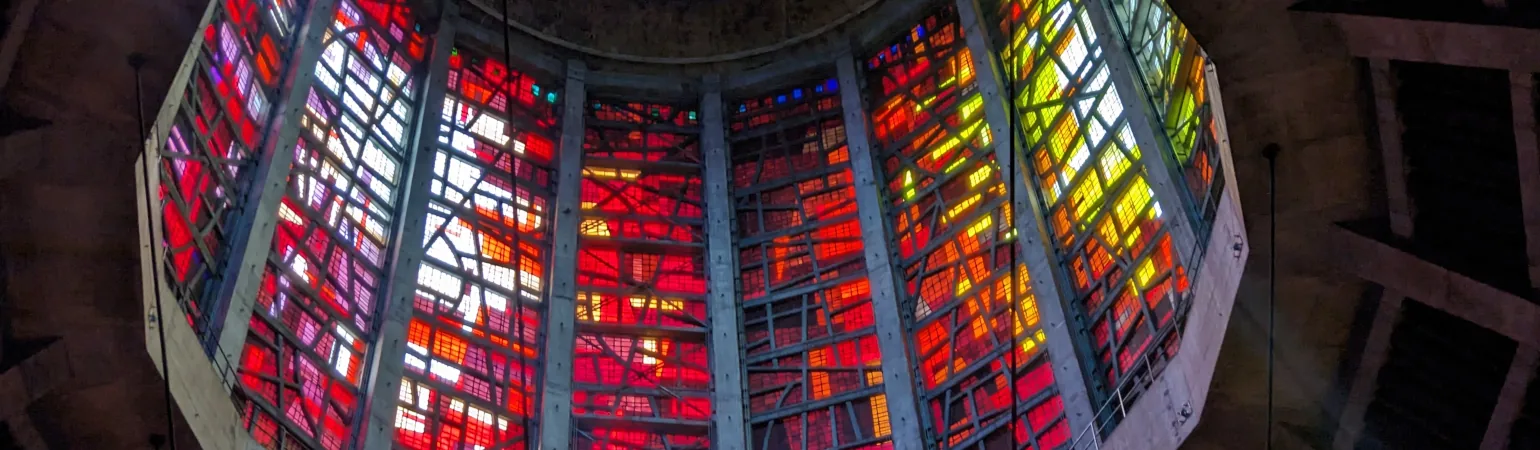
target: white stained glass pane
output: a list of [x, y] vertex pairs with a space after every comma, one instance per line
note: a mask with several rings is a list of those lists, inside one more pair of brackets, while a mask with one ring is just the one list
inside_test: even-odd
[[372, 169], [387, 182], [394, 183], [396, 180], [398, 167], [395, 160], [379, 149], [372, 140], [367, 142], [364, 148], [362, 160]]
[[427, 249], [427, 255], [431, 258], [442, 263], [452, 266], [458, 266], [454, 253], [447, 242], [443, 239], [434, 239]]
[[1098, 109], [1098, 115], [1109, 123], [1116, 120], [1123, 114], [1123, 106], [1117, 90], [1115, 86], [1108, 88], [1100, 102]]
[[439, 269], [431, 265], [421, 265], [419, 269], [418, 283], [422, 286], [426, 287], [449, 298], [458, 298], [463, 288], [463, 281], [457, 276]]
[[430, 372], [437, 378], [451, 384], [457, 383], [461, 373], [459, 369], [434, 359], [431, 363]]

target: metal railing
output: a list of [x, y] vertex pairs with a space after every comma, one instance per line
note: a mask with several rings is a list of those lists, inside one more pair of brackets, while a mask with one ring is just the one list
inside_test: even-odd
[[[1127, 416], [1130, 408], [1145, 394], [1176, 356], [1177, 351], [1158, 350], [1145, 352], [1129, 372], [1130, 376], [1125, 377], [1112, 392], [1110, 397], [1094, 412], [1091, 423], [1072, 435], [1071, 450], [1099, 450], [1102, 443]], [[1164, 345], [1172, 339], [1179, 350], [1194, 301], [1195, 291], [1190, 287], [1187, 292], [1174, 300], [1175, 309], [1171, 323], [1157, 333], [1150, 341], [1156, 345]], [[1194, 243], [1183, 265], [1186, 269], [1190, 286], [1196, 286], [1200, 277], [1203, 260], [1207, 252], [1207, 239]]]

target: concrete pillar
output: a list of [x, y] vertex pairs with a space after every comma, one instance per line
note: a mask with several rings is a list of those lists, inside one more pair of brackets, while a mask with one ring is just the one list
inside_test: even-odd
[[[231, 229], [236, 230], [225, 250], [228, 260], [217, 299], [225, 299], [226, 305], [219, 320], [220, 307], [211, 311], [215, 323], [220, 325], [215, 358], [216, 363], [238, 361], [243, 350], [256, 298], [271, 249], [278, 218], [278, 210], [295, 155], [293, 148], [301, 132], [300, 119], [305, 112], [309, 91], [315, 79], [315, 71], [325, 44], [322, 39], [332, 23], [337, 7], [337, 0], [314, 0], [299, 29], [302, 35], [295, 48], [289, 71], [280, 82], [287, 90], [281, 99], [275, 99], [275, 110], [268, 134], [258, 149], [258, 161], [253, 170], [253, 183], [242, 203], [244, 210]], [[219, 371], [225, 378], [227, 387], [235, 384], [233, 368], [223, 368]]]
[[[1094, 409], [1065, 308], [1065, 299], [1057, 288], [1056, 263], [1051, 252], [1053, 244], [1041, 219], [1045, 216], [1035, 190], [1030, 182], [1031, 174], [1017, 168], [1018, 161], [1025, 161], [1024, 153], [1010, 146], [1013, 141], [1007, 137], [1020, 131], [1011, 129], [1009, 115], [1015, 112], [1003, 99], [1009, 97], [1008, 90], [1002, 88], [1001, 71], [997, 65], [997, 57], [986, 31], [994, 28], [981, 23], [982, 16], [977, 0], [957, 0], [960, 19], [975, 66], [976, 82], [984, 100], [985, 119], [994, 138], [993, 144], [997, 168], [1001, 177], [1017, 174], [1012, 207], [1018, 239], [1019, 262], [1027, 267], [1040, 318], [1039, 326], [1047, 333], [1046, 354], [1053, 368], [1056, 388], [1065, 408], [1065, 415], [1074, 438], [1088, 432], [1094, 418]], [[1025, 138], [1014, 142], [1025, 144]]]
[[1540, 366], [1540, 349], [1532, 345], [1520, 344], [1517, 349], [1501, 390], [1481, 446], [1481, 450], [1502, 450], [1508, 448], [1509, 440], [1514, 423], [1523, 408], [1526, 398], [1527, 390]]
[[1385, 167], [1386, 183], [1391, 229], [1395, 235], [1409, 238], [1414, 234], [1413, 209], [1406, 181], [1407, 174], [1401, 139], [1403, 127], [1398, 114], [1394, 84], [1395, 76], [1387, 59], [1371, 59], [1369, 61], [1381, 151]]
[[730, 166], [726, 139], [720, 76], [712, 75], [706, 76], [701, 107], [702, 141], [705, 168], [704, 193], [706, 220], [709, 294], [708, 301], [710, 366], [712, 373], [713, 447], [725, 450], [741, 450], [747, 448], [745, 392], [746, 388], [742, 360], [742, 351], [737, 289], [737, 265], [733, 221], [735, 213], [730, 188]]
[[[41, 0], [25, 0], [15, 6], [16, 14], [12, 19], [0, 43], [0, 91], [7, 85], [20, 52], [22, 43], [26, 40], [27, 32], [35, 16]], [[201, 42], [202, 36], [200, 32], [194, 39]], [[178, 85], [174, 84], [173, 86], [182, 86], [186, 84]], [[195, 45], [194, 49], [201, 48]], [[208, 10], [212, 13], [212, 7]]]
[[1533, 89], [1533, 73], [1515, 71], [1510, 73], [1511, 99], [1513, 121], [1526, 241], [1526, 248], [1528, 259], [1528, 271], [1532, 287], [1540, 288], [1540, 147], [1537, 143], [1535, 115], [1535, 99]]
[[570, 59], [567, 68], [562, 123], [562, 137], [559, 147], [555, 215], [553, 222], [553, 250], [549, 298], [540, 414], [539, 418], [540, 450], [564, 450], [569, 448], [572, 429], [571, 411], [576, 311], [575, 307], [578, 234], [581, 217], [580, 191], [582, 175], [585, 107], [587, 103], [585, 85], [587, 70], [583, 62]]
[[836, 58], [844, 122], [853, 177], [876, 330], [880, 350], [885, 393], [894, 450], [922, 450], [926, 447], [920, 431], [919, 405], [916, 396], [915, 367], [911, 364], [906, 341], [911, 334], [904, 325], [897, 295], [896, 269], [890, 264], [890, 256], [895, 252], [888, 246], [890, 242], [880, 185], [870, 144], [868, 126], [855, 59], [847, 51]]
[[426, 78], [419, 80], [423, 87], [422, 106], [418, 109], [411, 137], [409, 163], [403, 185], [405, 187], [396, 223], [396, 247], [383, 304], [376, 309], [381, 312], [378, 336], [371, 347], [370, 368], [366, 373], [364, 388], [367, 412], [365, 420], [354, 425], [364, 427], [361, 433], [355, 432], [357, 448], [390, 448], [393, 441], [400, 385], [403, 374], [407, 333], [417, 288], [418, 273], [425, 251], [424, 232], [430, 194], [428, 188], [433, 174], [437, 140], [447, 88], [449, 60], [453, 50], [456, 31], [457, 2], [446, 2], [433, 41]]
[[1364, 415], [1376, 389], [1378, 374], [1387, 361], [1390, 339], [1399, 318], [1405, 296], [1391, 288], [1385, 288], [1375, 314], [1360, 361], [1348, 393], [1348, 397], [1339, 420], [1339, 426], [1333, 441], [1333, 450], [1350, 450], [1354, 448], [1362, 431]]
[[[1410, 239], [1414, 234], [1413, 208], [1406, 180], [1407, 174], [1401, 138], [1403, 130], [1396, 104], [1395, 75], [1387, 59], [1378, 58], [1368, 60], [1379, 135], [1379, 141], [1386, 177], [1386, 187], [1391, 231], [1397, 237]], [[1388, 285], [1383, 292], [1339, 420], [1339, 426], [1333, 441], [1333, 449], [1348, 450], [1354, 448], [1362, 432], [1364, 415], [1377, 387], [1378, 375], [1388, 356], [1390, 337], [1400, 316], [1402, 303], [1407, 295]]]

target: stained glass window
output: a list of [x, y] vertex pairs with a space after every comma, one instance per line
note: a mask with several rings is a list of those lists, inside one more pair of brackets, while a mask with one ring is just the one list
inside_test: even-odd
[[1174, 298], [1188, 290], [1183, 268], [1176, 264], [1162, 201], [1155, 198], [1120, 93], [1110, 80], [1111, 74], [1087, 9], [1080, 0], [1007, 0], [999, 4], [1000, 26], [1009, 45], [1003, 52], [1007, 75], [1015, 83], [1017, 122], [1026, 137], [1028, 156], [1026, 169], [1046, 207], [1048, 229], [1062, 267], [1068, 271], [1076, 314], [1090, 333], [1103, 388], [1116, 386], [1138, 369], [1145, 355], [1159, 348], [1175, 351], [1175, 334], [1168, 340], [1155, 342], [1173, 322]]
[[1217, 211], [1219, 193], [1223, 188], [1224, 176], [1218, 176], [1220, 163], [1216, 124], [1209, 96], [1206, 74], [1207, 56], [1164, 0], [1119, 0], [1112, 2], [1116, 17], [1114, 22], [1128, 42], [1138, 67], [1139, 75], [1169, 138], [1175, 162], [1179, 164], [1189, 192], [1198, 203], [1204, 222], [1210, 222]]
[[984, 120], [983, 98], [976, 84], [975, 63], [963, 37], [955, 8], [946, 5], [866, 62], [876, 160], [880, 167], [891, 228], [896, 233], [901, 307], [912, 332], [911, 352], [919, 370], [922, 416], [941, 448], [1016, 448], [1049, 449], [1067, 443], [1071, 433], [1063, 417], [1063, 405], [1053, 386], [1053, 371], [1042, 348], [1046, 340], [1024, 264], [1013, 264], [1018, 249], [1006, 185], [994, 160], [993, 139]]
[[837, 81], [833, 79], [764, 97], [745, 100], [734, 105], [730, 136], [739, 251], [739, 270], [750, 409], [750, 449], [870, 449], [891, 447], [887, 407], [859, 222]]
[[271, 119], [273, 100], [283, 95], [281, 79], [288, 70], [296, 32], [309, 1], [305, 0], [225, 0], [213, 3], [213, 19], [203, 31], [203, 41], [183, 97], [158, 164], [164, 240], [164, 275], [173, 297], [180, 303], [195, 331], [205, 338], [212, 330], [207, 317], [225, 265], [230, 227], [252, 182], [250, 169], [255, 162]]
[[420, 450], [448, 448], [525, 448], [541, 378], [538, 373], [545, 310], [550, 252], [556, 142], [559, 137], [557, 91], [494, 60], [458, 50], [449, 60], [448, 86], [429, 185], [428, 218], [423, 242], [426, 256], [418, 270], [418, 285], [407, 337], [405, 369], [396, 421], [396, 442], [402, 447]]
[[412, 117], [419, 103], [418, 80], [427, 47], [425, 39], [414, 31], [413, 14], [399, 3], [382, 0], [341, 0], [322, 41], [324, 45], [300, 122], [301, 138], [289, 150], [296, 154], [278, 215], [279, 221], [260, 286], [240, 367], [242, 414], [258, 443], [271, 447], [296, 441], [308, 448], [334, 450], [352, 446], [352, 430], [358, 423], [364, 361], [375, 339], [375, 321], [388, 271], [387, 253], [391, 247]]
[[597, 101], [587, 109], [578, 258], [573, 404], [573, 449], [647, 448], [652, 449], [699, 448], [707, 446], [711, 387], [706, 341], [707, 335], [704, 222], [701, 178], [703, 174], [696, 111], [678, 106]]

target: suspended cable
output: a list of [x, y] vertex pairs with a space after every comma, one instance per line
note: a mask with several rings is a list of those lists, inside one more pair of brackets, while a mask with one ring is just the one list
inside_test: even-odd
[[1277, 265], [1276, 239], [1277, 221], [1277, 159], [1281, 150], [1278, 144], [1270, 143], [1263, 149], [1263, 156], [1268, 160], [1269, 180], [1269, 247], [1268, 312], [1267, 377], [1266, 445], [1271, 450], [1273, 442], [1272, 435], [1273, 431], [1275, 366], [1276, 281]]
[[[508, 99], [504, 102], [506, 119], [510, 127], [514, 125], [512, 110], [515, 101], [513, 74], [511, 27], [503, 23], [503, 57], [504, 71], [499, 82]], [[524, 317], [525, 311], [522, 286], [515, 286], [514, 291], [515, 315], [515, 339], [510, 341], [519, 343], [516, 358], [523, 362], [526, 344], [525, 339], [526, 327]], [[519, 235], [523, 224], [520, 215], [524, 212], [515, 206], [513, 227], [510, 231], [512, 245], [510, 263], [522, 278], [524, 268], [521, 262], [524, 257], [519, 241]], [[524, 442], [527, 447], [530, 440], [530, 419], [533, 402], [531, 392], [523, 392], [520, 400], [523, 413], [520, 418]], [[517, 205], [518, 188], [517, 171], [513, 153], [506, 148], [500, 149], [509, 159], [508, 179], [510, 198], [510, 204]], [[519, 376], [523, 384], [520, 390], [533, 391], [531, 382], [525, 379], [522, 366]], [[502, 0], [502, 17], [509, 17], [509, 0]], [[543, 288], [550, 283], [542, 283]]]
[[[1019, 424], [1019, 409], [1016, 382], [1017, 365], [1016, 356], [1017, 350], [1020, 346], [1016, 329], [1016, 323], [1021, 320], [1019, 313], [1020, 284], [1018, 272], [1018, 253], [1022, 250], [1020, 228], [1015, 226], [1022, 212], [1016, 210], [1017, 181], [1016, 152], [1016, 115], [1014, 109], [1015, 89], [1016, 89], [1014, 72], [1002, 57], [1000, 66], [1004, 69], [1006, 87], [1005, 108], [1007, 124], [1009, 159], [996, 165], [1009, 168], [1006, 205], [1008, 205], [1010, 225], [1016, 236], [1010, 248], [1010, 278], [1011, 282], [1009, 312], [1011, 320], [1008, 324], [1011, 344], [1007, 355], [1010, 404], [1010, 435], [1011, 450], [1015, 450], [1019, 445], [1015, 429]], [[981, 28], [981, 33], [989, 28]], [[1023, 320], [1023, 332], [1026, 325]]]
[[[147, 230], [152, 239], [148, 246], [150, 254], [151, 289], [154, 301], [157, 326], [166, 418], [166, 434], [170, 450], [176, 450], [175, 419], [167, 353], [166, 327], [170, 320], [164, 311], [160, 285], [160, 262], [158, 248], [160, 242], [153, 242], [154, 229]], [[145, 225], [154, 226], [153, 211], [156, 198], [152, 197], [150, 189], [151, 176], [150, 167], [157, 165], [159, 161], [151, 161], [148, 149], [147, 125], [144, 114], [143, 97], [142, 69], [147, 60], [143, 54], [135, 52], [128, 56], [128, 64], [133, 70], [134, 75], [137, 128], [139, 138], [143, 184], [142, 194], [146, 205], [145, 212]]]

